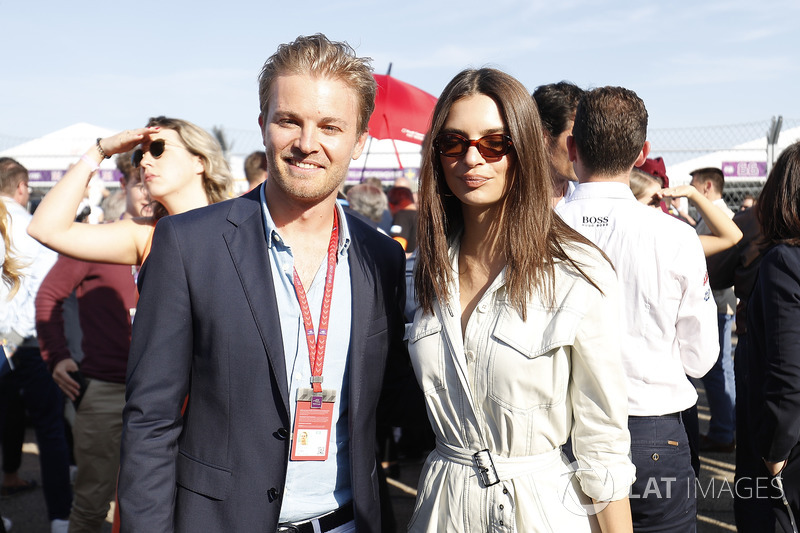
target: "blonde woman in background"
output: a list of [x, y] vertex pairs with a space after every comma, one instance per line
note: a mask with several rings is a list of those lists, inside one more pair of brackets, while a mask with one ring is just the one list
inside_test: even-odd
[[[61, 253], [83, 260], [127, 264], [141, 264], [148, 252], [154, 226], [159, 218], [201, 207], [227, 199], [231, 196], [233, 179], [218, 143], [210, 133], [187, 121], [160, 116], [149, 120], [145, 128], [126, 130], [108, 138], [98, 139], [42, 200], [28, 228], [29, 233], [43, 244]], [[99, 225], [80, 224], [74, 221], [75, 212], [83, 196], [87, 183], [104, 158], [134, 149], [132, 160], [154, 203], [153, 216], [119, 221], [113, 224]]]

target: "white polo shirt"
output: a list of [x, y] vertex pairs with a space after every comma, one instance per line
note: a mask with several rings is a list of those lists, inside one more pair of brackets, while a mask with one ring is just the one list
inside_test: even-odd
[[686, 376], [702, 377], [715, 363], [719, 349], [718, 342], [716, 307], [709, 285], [705, 259], [699, 239], [691, 227], [669, 215], [637, 202], [628, 185], [616, 182], [580, 183], [571, 196], [556, 211], [566, 223], [580, 232], [604, 251], [614, 264], [620, 285], [622, 357], [628, 383], [629, 415], [640, 416], [661, 415], [685, 410], [696, 403], [698, 395]]

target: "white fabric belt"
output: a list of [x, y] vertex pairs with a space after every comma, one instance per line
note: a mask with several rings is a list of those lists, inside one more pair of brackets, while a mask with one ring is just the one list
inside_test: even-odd
[[[507, 481], [520, 476], [527, 475], [549, 469], [562, 463], [562, 453], [560, 447], [550, 451], [531, 456], [505, 457], [494, 454], [490, 454], [499, 481]], [[437, 439], [436, 444], [436, 450], [439, 455], [450, 461], [461, 465], [473, 467], [477, 472], [479, 468], [474, 457], [475, 451], [451, 446]]]

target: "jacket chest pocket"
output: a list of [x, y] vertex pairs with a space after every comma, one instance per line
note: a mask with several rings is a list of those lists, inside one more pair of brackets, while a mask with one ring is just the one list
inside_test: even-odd
[[520, 315], [509, 307], [500, 314], [493, 330], [490, 342], [488, 388], [488, 396], [500, 406], [510, 410], [527, 411], [534, 409], [545, 409], [565, 403], [570, 373], [570, 348], [574, 341], [580, 318], [579, 314], [564, 310], [557, 311], [529, 306], [527, 310], [527, 320], [523, 321]]
[[409, 355], [419, 384], [425, 395], [436, 393], [445, 389], [444, 340], [442, 333], [442, 323], [433, 315], [423, 315], [421, 309], [417, 309], [413, 322], [406, 325], [406, 332], [405, 339], [408, 344]]

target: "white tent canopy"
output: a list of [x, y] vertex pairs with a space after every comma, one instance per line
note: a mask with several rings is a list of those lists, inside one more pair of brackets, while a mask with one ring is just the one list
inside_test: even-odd
[[[95, 143], [97, 138], [107, 137], [116, 133], [116, 131], [86, 123], [78, 123], [0, 152], [0, 156], [11, 157], [18, 161], [29, 170], [32, 183], [50, 184], [57, 181], [70, 165], [76, 163], [82, 154]], [[113, 172], [116, 167], [113, 159], [101, 162], [101, 176], [105, 182], [113, 179]]]

